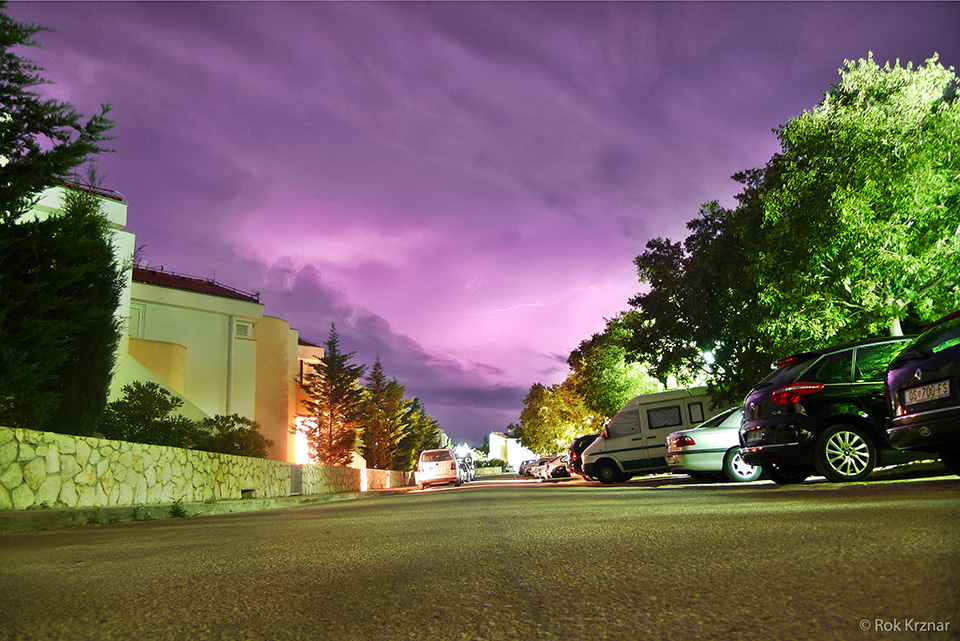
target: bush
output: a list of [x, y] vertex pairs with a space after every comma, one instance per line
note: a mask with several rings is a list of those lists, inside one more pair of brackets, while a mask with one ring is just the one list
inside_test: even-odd
[[496, 458], [483, 460], [480, 465], [482, 467], [500, 467], [502, 472], [507, 472], [512, 471], [508, 462], [502, 459]]
[[183, 400], [156, 383], [135, 382], [123, 387], [123, 397], [108, 404], [104, 419], [101, 423], [99, 431], [103, 438], [253, 457], [265, 458], [273, 442], [259, 434], [260, 426], [256, 422], [236, 414], [229, 416], [218, 415], [196, 423], [175, 412], [183, 405]]
[[213, 418], [206, 419], [197, 423], [200, 441], [196, 449], [227, 454], [263, 458], [267, 458], [269, 448], [275, 445], [273, 441], [265, 438], [260, 432], [260, 426], [256, 422], [241, 416], [235, 414], [228, 416], [217, 415]]
[[202, 440], [194, 422], [175, 412], [182, 406], [183, 401], [156, 383], [134, 382], [123, 387], [123, 397], [108, 404], [104, 419], [101, 423], [99, 431], [106, 438], [126, 441], [192, 449]]

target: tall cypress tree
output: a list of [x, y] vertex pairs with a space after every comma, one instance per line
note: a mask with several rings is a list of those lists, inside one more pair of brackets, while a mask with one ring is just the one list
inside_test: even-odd
[[324, 345], [324, 355], [316, 364], [311, 364], [312, 372], [306, 374], [301, 385], [307, 395], [307, 400], [302, 403], [310, 420], [297, 429], [307, 437], [311, 458], [319, 464], [341, 466], [349, 465], [357, 440], [357, 430], [362, 426], [366, 390], [360, 383], [367, 366], [351, 364], [355, 352], [344, 353], [340, 352], [339, 337], [335, 327], [332, 323], [328, 339]]
[[91, 435], [105, 404], [118, 334], [115, 312], [119, 299], [120, 281], [109, 238], [109, 230], [96, 195], [84, 192], [69, 193], [60, 214], [41, 219], [25, 216], [41, 191], [57, 184], [91, 155], [107, 150], [101, 146], [112, 123], [106, 117], [110, 107], [102, 106], [102, 113], [85, 120], [71, 106], [55, 100], [42, 100], [33, 88], [46, 83], [35, 64], [17, 55], [12, 49], [39, 45], [32, 37], [45, 28], [22, 24], [6, 16], [0, 3], [0, 224], [0, 424]]
[[390, 469], [397, 448], [406, 431], [405, 412], [410, 402], [404, 399], [405, 386], [401, 385], [396, 378], [388, 379], [383, 369], [379, 355], [368, 377], [366, 387], [368, 391], [365, 405], [361, 452], [366, 460], [367, 467], [375, 469]]

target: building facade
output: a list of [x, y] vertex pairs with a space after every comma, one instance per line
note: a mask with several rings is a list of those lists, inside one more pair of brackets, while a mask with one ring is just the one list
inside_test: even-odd
[[[269, 459], [306, 464], [306, 449], [292, 429], [297, 424], [300, 392], [298, 381], [305, 363], [315, 362], [324, 355], [321, 347], [299, 340], [299, 332], [284, 320], [266, 315], [259, 297], [214, 281], [133, 265], [136, 235], [126, 230], [127, 204], [119, 195], [97, 190], [112, 230], [114, 247], [119, 264], [126, 265], [126, 284], [117, 312], [125, 328], [119, 347], [109, 400], [120, 398], [124, 386], [135, 382], [155, 382], [184, 400], [179, 413], [192, 420], [236, 414], [259, 422], [262, 434], [275, 443], [269, 452]], [[65, 187], [57, 187], [43, 192], [34, 208], [36, 215], [51, 215], [62, 208]]]

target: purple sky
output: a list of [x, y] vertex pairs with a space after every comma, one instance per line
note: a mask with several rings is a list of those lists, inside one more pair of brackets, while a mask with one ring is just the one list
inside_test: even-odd
[[386, 371], [419, 397], [453, 439], [479, 444], [484, 434], [516, 421], [531, 382], [560, 383], [569, 352], [622, 309], [639, 287], [632, 261], [655, 235], [681, 238], [701, 203], [716, 199], [729, 206], [738, 190], [730, 175], [765, 163], [778, 148], [771, 129], [818, 103], [846, 58], [921, 62], [938, 51], [943, 64], [960, 68], [960, 3], [370, 3], [10, 2], [7, 10], [13, 17], [57, 30], [39, 37], [47, 49], [27, 51], [54, 83], [44, 92], [94, 114], [102, 101], [114, 104], [114, 153], [100, 159], [106, 187], [120, 191], [129, 203], [128, 223], [151, 264], [261, 293], [266, 314], [287, 319], [308, 340], [322, 344], [335, 321], [345, 351], [358, 351], [356, 361], [371, 364], [379, 352]]

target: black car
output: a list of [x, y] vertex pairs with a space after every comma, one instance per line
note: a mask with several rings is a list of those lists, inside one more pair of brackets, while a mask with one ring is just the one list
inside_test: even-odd
[[886, 386], [891, 418], [887, 426], [888, 437], [894, 447], [907, 450], [938, 452], [941, 459], [953, 473], [960, 474], [960, 312], [955, 312], [930, 326], [891, 363], [886, 374]]
[[740, 431], [741, 457], [747, 463], [761, 466], [766, 476], [777, 483], [800, 483], [815, 472], [835, 482], [861, 480], [876, 467], [915, 459], [892, 448], [886, 434], [887, 410], [883, 382], [887, 366], [913, 337], [897, 337], [864, 341], [794, 355], [775, 362], [773, 372], [754, 388], [745, 400], [743, 424]]
[[591, 434], [578, 437], [572, 442], [568, 450], [568, 456], [567, 469], [570, 475], [577, 474], [583, 476], [581, 453], [598, 438], [599, 434]]

